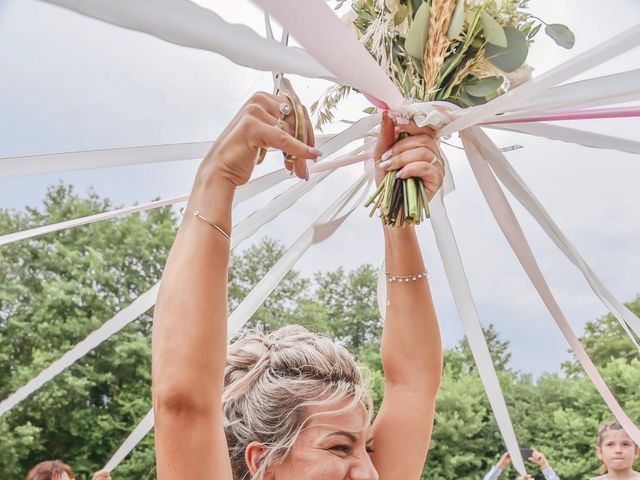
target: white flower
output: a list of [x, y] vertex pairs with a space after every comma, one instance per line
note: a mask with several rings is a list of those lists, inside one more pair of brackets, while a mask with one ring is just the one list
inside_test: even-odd
[[531, 80], [533, 68], [529, 65], [525, 63], [518, 67], [515, 71], [507, 73], [503, 72], [503, 76], [504, 76], [508, 84], [506, 87], [507, 90], [512, 89], [530, 80]]
[[407, 124], [412, 118], [418, 127], [422, 127], [427, 126], [432, 127], [437, 130], [447, 123], [447, 116], [439, 110], [433, 102], [419, 102], [413, 103], [405, 104], [395, 110], [389, 112], [389, 116], [395, 119], [398, 124]]

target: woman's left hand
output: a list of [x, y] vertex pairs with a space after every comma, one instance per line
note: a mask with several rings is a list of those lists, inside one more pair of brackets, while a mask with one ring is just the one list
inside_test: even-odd
[[394, 122], [384, 111], [381, 126], [374, 154], [374, 160], [376, 164], [376, 183], [379, 183], [388, 171], [399, 170], [396, 178], [405, 179], [411, 177], [419, 177], [423, 182], [428, 199], [432, 199], [438, 189], [442, 186], [444, 175], [444, 163], [439, 157], [438, 149], [436, 143], [435, 131], [429, 127], [417, 127], [413, 121], [399, 128], [399, 132], [407, 132], [412, 135], [396, 142], [398, 134]]

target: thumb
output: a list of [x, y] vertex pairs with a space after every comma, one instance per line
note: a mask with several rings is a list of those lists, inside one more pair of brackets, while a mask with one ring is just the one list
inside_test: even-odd
[[391, 148], [395, 142], [395, 127], [392, 119], [388, 116], [388, 112], [384, 111], [382, 115], [381, 127], [373, 155], [374, 161], [379, 161], [379, 160], [383, 153]]

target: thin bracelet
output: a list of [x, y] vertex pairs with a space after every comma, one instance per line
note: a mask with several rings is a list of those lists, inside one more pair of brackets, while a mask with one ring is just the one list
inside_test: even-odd
[[[230, 242], [231, 242], [231, 240], [230, 235], [225, 232], [222, 228], [215, 224], [210, 221], [206, 218], [200, 214], [199, 210], [194, 210], [192, 215], [200, 219], [209, 225], [217, 230]], [[184, 207], [180, 209], [180, 213], [184, 216], [185, 212], [185, 208]]]
[[428, 274], [427, 270], [411, 275], [400, 276], [398, 275], [392, 275], [385, 271], [385, 275], [388, 282], [403, 282], [416, 281], [421, 278], [426, 277]]

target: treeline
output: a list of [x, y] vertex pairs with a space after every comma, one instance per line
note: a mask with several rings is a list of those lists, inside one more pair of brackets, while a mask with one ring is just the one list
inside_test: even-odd
[[[102, 222], [0, 247], [0, 399], [7, 396], [158, 281], [175, 232], [177, 219], [170, 209], [165, 208], [106, 222]], [[150, 335], [152, 314], [150, 310], [0, 419], [0, 479], [21, 479], [31, 465], [47, 458], [60, 458], [72, 465], [79, 479], [86, 479], [108, 459], [150, 408]], [[545, 452], [561, 478], [581, 480], [593, 475], [598, 464], [593, 451], [597, 425], [610, 416], [591, 384], [574, 361], [564, 364], [562, 374], [547, 374], [536, 380], [510, 368], [508, 345], [491, 326], [485, 331], [521, 446], [533, 445]], [[367, 264], [354, 270], [319, 272], [309, 279], [292, 270], [250, 321], [269, 329], [296, 322], [317, 331], [326, 332], [348, 346], [369, 372], [377, 405], [382, 397], [382, 370], [377, 352], [382, 321], [377, 308], [377, 270]], [[456, 346], [445, 351], [443, 383], [439, 395], [433, 440], [423, 479], [478, 479], [505, 450], [465, 340]], [[640, 419], [640, 364], [636, 350], [611, 315], [588, 324], [583, 342], [616, 396], [634, 421]], [[41, 207], [18, 213], [0, 210], [0, 234], [112, 209], [110, 202], [93, 194], [80, 198], [69, 186], [51, 187]], [[281, 255], [284, 247], [276, 241], [266, 239], [231, 259], [229, 281], [230, 309], [234, 308]], [[115, 480], [155, 479], [153, 441], [150, 434], [112, 474]], [[640, 299], [628, 305], [640, 314]], [[516, 477], [513, 469], [504, 474], [504, 478]], [[536, 479], [543, 476], [531, 467]]]

